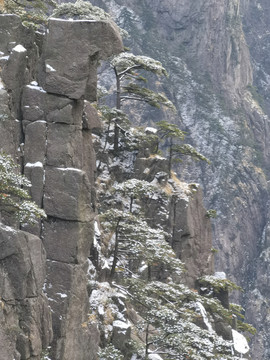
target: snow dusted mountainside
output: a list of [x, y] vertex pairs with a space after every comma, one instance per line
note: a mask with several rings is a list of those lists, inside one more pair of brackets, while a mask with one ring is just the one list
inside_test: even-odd
[[[203, 186], [205, 207], [209, 209], [216, 209], [218, 215], [213, 224], [214, 245], [218, 250], [216, 257], [216, 270], [223, 271], [245, 289], [240, 301], [246, 309], [247, 318], [257, 327], [258, 333], [253, 343], [255, 359], [269, 359], [269, 295], [267, 283], [269, 283], [268, 196], [269, 156], [269, 101], [268, 97], [269, 79], [269, 5], [267, 1], [212, 0], [191, 2], [186, 0], [176, 1], [155, 1], [147, 0], [139, 2], [124, 0], [96, 0], [92, 3], [107, 9], [120, 25], [132, 34], [127, 43], [133, 52], [149, 55], [161, 61], [169, 73], [168, 81], [158, 88], [166, 93], [174, 102], [178, 110], [178, 117], [169, 119], [188, 132], [189, 142], [211, 160], [211, 166], [201, 163], [197, 165], [188, 163], [179, 165], [178, 174], [183, 180], [198, 182]], [[146, 110], [141, 116], [141, 106], [138, 112], [134, 111], [136, 122], [153, 123], [168, 115]]]
[[[12, 15], [0, 15], [0, 150], [11, 155], [32, 183], [31, 196], [47, 212], [47, 219], [40, 220], [34, 227], [20, 226], [1, 207], [0, 244], [0, 353], [8, 359], [43, 360], [118, 360], [225, 359], [229, 360], [248, 359], [264, 360], [269, 358], [269, 279], [268, 170], [269, 164], [268, 119], [267, 2], [230, 0], [142, 0], [93, 0], [93, 4], [103, 7], [131, 36], [125, 41], [133, 53], [147, 55], [161, 61], [170, 75], [163, 81], [152, 74], [148, 86], [168, 95], [178, 109], [176, 114], [128, 103], [122, 108], [128, 115], [131, 125], [124, 121], [118, 126], [119, 117], [125, 118], [121, 111], [97, 107], [97, 67], [101, 61], [122, 51], [123, 47], [118, 28], [103, 14], [97, 11], [95, 16], [102, 16], [103, 21], [71, 19], [75, 13], [65, 15], [66, 19], [51, 19], [44, 34], [23, 26], [19, 17]], [[185, 160], [174, 168], [177, 173], [171, 173], [170, 157], [166, 159], [166, 144], [160, 136], [159, 119], [176, 125], [186, 132], [186, 141], [208, 158], [212, 163]], [[99, 82], [111, 92], [115, 74], [102, 64]], [[258, 329], [255, 337], [253, 327], [243, 322], [244, 309], [228, 300], [231, 291], [235, 302], [240, 302], [246, 309], [246, 318]], [[243, 295], [230, 279], [243, 287]], [[244, 335], [251, 336], [252, 342], [248, 344]], [[108, 97], [107, 104], [112, 104], [113, 95]]]

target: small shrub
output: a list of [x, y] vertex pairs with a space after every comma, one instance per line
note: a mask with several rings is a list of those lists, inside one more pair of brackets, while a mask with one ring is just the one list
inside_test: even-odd
[[124, 357], [118, 349], [116, 349], [112, 344], [110, 345], [109, 345], [105, 348], [100, 350], [98, 354], [99, 356], [99, 360], [124, 360]]

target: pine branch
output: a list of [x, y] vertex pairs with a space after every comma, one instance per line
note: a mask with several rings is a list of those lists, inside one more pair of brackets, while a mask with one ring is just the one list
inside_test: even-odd
[[141, 65], [135, 65], [131, 66], [119, 73], [116, 74], [119, 76], [120, 80], [122, 80], [125, 75], [130, 71], [134, 69], [142, 68], [141, 67]]

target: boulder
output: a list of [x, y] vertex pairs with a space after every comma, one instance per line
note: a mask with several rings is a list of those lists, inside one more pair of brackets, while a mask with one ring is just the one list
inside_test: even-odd
[[134, 168], [135, 168], [135, 177], [141, 180], [145, 180], [151, 182], [155, 178], [157, 173], [167, 173], [168, 175], [168, 160], [165, 158], [158, 155], [154, 155], [156, 156], [144, 157], [138, 157], [135, 162]]
[[29, 163], [32, 164], [39, 162], [42, 164], [44, 163], [46, 154], [47, 127], [45, 121], [40, 120], [30, 123], [25, 126], [25, 132], [24, 130], [25, 135], [24, 156], [24, 161], [25, 165]]
[[37, 205], [41, 207], [42, 205], [43, 194], [43, 190], [44, 178], [45, 174], [43, 166], [41, 162], [36, 162], [38, 163], [27, 163], [24, 168], [24, 174], [30, 181], [32, 185], [29, 191], [30, 194], [33, 201], [34, 200], [37, 204]]
[[67, 221], [56, 219], [49, 219], [44, 222], [44, 233], [43, 231], [44, 244], [48, 258], [55, 261], [59, 261], [67, 263], [81, 263], [85, 261], [89, 255], [92, 241], [92, 233], [93, 235], [92, 223], [88, 222], [86, 223], [74, 221]]
[[86, 129], [91, 130], [95, 132], [97, 132], [101, 130], [102, 126], [97, 110], [86, 100], [84, 102], [84, 109], [83, 124], [83, 128]]
[[60, 167], [70, 167], [75, 168], [82, 169], [83, 165], [83, 157], [84, 159], [83, 146], [82, 131], [74, 125], [69, 125], [58, 123], [48, 124], [47, 143], [47, 165], [51, 166]]
[[15, 46], [14, 47], [9, 56], [9, 58], [2, 71], [2, 78], [8, 90], [16, 90], [21, 88], [26, 83], [27, 79], [26, 67], [27, 65], [27, 51], [25, 47], [20, 44]]
[[60, 123], [71, 124], [69, 125], [76, 123], [74, 122], [80, 123], [81, 117], [80, 115], [76, 116], [74, 116], [73, 110], [73, 106], [70, 104], [68, 104], [68, 105], [60, 109], [56, 109], [56, 110], [50, 112], [47, 116], [47, 121], [49, 122]]
[[131, 324], [118, 320], [117, 320], [113, 322], [113, 329], [112, 342], [114, 346], [120, 350], [124, 351], [125, 349], [125, 347], [128, 341], [130, 341], [131, 333]]
[[83, 108], [84, 106], [83, 101], [77, 101], [69, 99], [65, 97], [55, 96], [46, 92], [46, 91], [35, 82], [32, 82], [31, 84], [24, 87], [22, 97], [22, 106], [23, 120], [28, 121], [45, 120], [49, 123], [60, 123], [72, 125], [82, 126], [82, 120]]
[[[55, 19], [49, 19], [49, 26], [43, 57], [43, 72], [40, 80], [45, 90], [50, 93], [64, 95], [72, 99], [79, 99], [83, 97], [91, 101], [96, 100], [96, 75], [97, 61], [101, 59], [105, 59], [114, 54], [120, 53], [123, 49], [123, 47], [120, 35], [112, 25], [111, 23], [104, 21], [74, 20], [76, 21]], [[62, 34], [65, 34], [64, 38]]]
[[48, 216], [54, 217], [67, 220], [80, 221], [91, 221], [93, 216], [91, 206], [91, 188], [85, 172], [81, 170], [72, 168], [54, 168], [46, 167], [45, 172], [44, 206], [44, 209]]

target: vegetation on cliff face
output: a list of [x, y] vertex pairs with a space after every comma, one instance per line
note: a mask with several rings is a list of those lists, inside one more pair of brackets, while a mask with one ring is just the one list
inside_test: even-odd
[[142, 70], [160, 76], [167, 76], [167, 72], [160, 62], [146, 56], [140, 56], [125, 52], [113, 58], [110, 63], [114, 70], [116, 79], [116, 106], [119, 110], [121, 107], [121, 103], [126, 100], [133, 100], [146, 102], [150, 105], [158, 108], [162, 105], [174, 111], [176, 110], [173, 104], [166, 96], [162, 94], [141, 86], [140, 83], [148, 81], [141, 73]]
[[55, 7], [56, 3], [52, 0], [35, 0], [31, 1], [27, 0], [2, 0], [2, 5], [0, 1], [0, 13], [11, 13], [20, 16], [22, 20], [24, 25], [29, 27], [33, 27], [37, 29], [42, 25], [46, 24], [47, 19], [48, 15], [49, 7]]
[[[124, 358], [151, 359], [153, 355], [158, 359], [211, 359], [215, 358], [237, 359], [248, 351], [248, 347], [236, 355], [232, 350], [233, 342], [223, 338], [220, 333], [216, 332], [214, 317], [218, 317], [226, 326], [232, 326], [233, 312], [223, 306], [216, 297], [206, 297], [199, 294], [200, 287], [195, 291], [185, 286], [182, 279], [183, 264], [176, 256], [169, 244], [171, 235], [165, 232], [161, 223], [157, 219], [154, 227], [145, 205], [153, 198], [158, 199], [160, 204], [159, 209], [164, 219], [169, 217], [168, 207], [169, 199], [177, 186], [173, 181], [167, 183], [166, 176], [161, 186], [158, 180], [159, 174], [151, 181], [142, 181], [134, 176], [134, 167], [137, 157], [142, 156], [151, 157], [152, 144], [147, 144], [138, 151], [130, 151], [129, 143], [136, 143], [136, 132], [132, 131], [127, 125], [121, 137], [117, 136], [118, 152], [112, 152], [111, 119], [106, 130], [97, 141], [101, 150], [98, 160], [99, 177], [98, 184], [100, 207], [99, 226], [96, 222], [96, 237], [92, 254], [93, 263], [96, 264], [97, 277], [90, 282], [91, 292], [90, 301], [102, 335], [102, 359], [116, 358], [108, 350], [112, 345], [124, 354]], [[161, 121], [158, 135], [163, 139], [169, 139], [169, 165], [167, 169], [167, 180], [171, 170], [172, 159], [175, 154], [188, 155], [203, 160], [208, 160], [191, 147], [172, 143], [173, 137], [183, 141], [184, 133], [175, 126]], [[142, 64], [134, 62], [134, 55], [124, 55], [121, 68], [121, 54], [113, 64], [118, 81], [126, 74], [139, 81], [140, 75], [132, 72]], [[118, 110], [120, 110], [121, 93], [119, 83], [117, 89]], [[108, 291], [102, 292], [102, 298], [99, 292], [105, 287]], [[226, 282], [225, 291], [229, 292], [229, 286]], [[125, 335], [120, 342], [120, 333]], [[131, 98], [135, 95], [135, 101], [138, 93], [134, 92]], [[100, 302], [104, 295], [107, 300]], [[160, 63], [157, 68], [162, 69]], [[119, 353], [115, 349], [117, 358]], [[133, 311], [133, 317], [129, 316]], [[100, 282], [102, 277], [104, 282]]]
[[32, 223], [36, 221], [36, 219], [46, 217], [44, 210], [40, 209], [34, 202], [30, 200], [31, 198], [27, 189], [31, 188], [31, 184], [27, 178], [20, 174], [20, 170], [11, 157], [4, 154], [0, 152], [0, 211], [14, 216], [22, 223]]
[[[140, 56], [125, 52], [113, 58], [110, 64], [114, 71], [116, 82], [116, 109], [120, 110], [124, 101], [137, 101], [146, 103], [154, 107], [160, 108], [161, 105], [173, 111], [176, 110], [173, 104], [165, 95], [152, 90], [141, 85], [142, 82], [146, 83], [147, 79], [143, 76], [144, 72], [151, 73], [160, 76], [167, 76], [167, 72], [160, 62], [145, 56]], [[118, 151], [119, 131], [119, 121], [116, 117], [115, 122], [115, 133], [114, 150]]]
[[61, 4], [57, 6], [52, 15], [52, 17], [59, 18], [71, 19], [78, 20], [82, 19], [85, 20], [97, 20], [112, 21], [110, 15], [98, 7], [94, 6], [89, 2], [79, 0], [74, 3], [70, 2]]
[[[264, 270], [269, 267], [269, 256], [264, 255], [269, 252], [269, 189], [267, 182], [269, 175], [269, 90], [270, 86], [269, 49], [270, 10], [268, 0], [254, 1], [239, 0], [219, 1], [195, 1], [183, 0], [179, 7], [174, 0], [162, 1], [145, 0], [140, 2], [111, 0], [93, 0], [94, 4], [106, 8], [124, 28], [134, 35], [128, 44], [136, 49], [136, 54], [145, 54], [160, 60], [169, 72], [169, 78], [165, 82], [166, 93], [172, 95], [176, 106], [182, 118], [183, 130], [189, 129], [188, 140], [212, 162], [210, 167], [202, 162], [194, 165], [185, 162], [178, 167], [177, 172], [181, 179], [202, 184], [204, 191], [206, 207], [216, 209], [218, 217], [213, 225], [214, 247], [219, 250], [216, 256], [216, 268], [229, 274], [245, 289], [244, 293], [239, 293], [237, 299], [246, 309], [246, 315], [258, 330], [257, 336], [253, 338], [253, 357], [262, 360], [269, 358], [270, 341], [269, 336], [269, 292], [265, 286], [268, 276]], [[157, 112], [141, 112], [141, 108], [136, 113], [136, 124], [145, 122], [162, 120]], [[257, 91], [250, 87], [256, 85]]]
[[201, 160], [206, 161], [210, 163], [208, 159], [197, 151], [195, 148], [188, 144], [183, 144], [185, 137], [185, 132], [181, 131], [175, 124], [171, 124], [164, 120], [157, 123], [158, 129], [157, 133], [160, 139], [165, 142], [165, 145], [168, 149], [168, 156], [167, 154], [168, 162], [168, 168], [169, 174], [171, 174], [172, 166], [173, 162], [181, 162], [183, 156], [188, 156], [195, 160]]
[[[219, 300], [209, 294], [202, 296], [200, 286], [194, 291], [185, 286], [182, 279], [184, 265], [176, 256], [170, 245], [171, 234], [164, 231], [164, 227], [156, 214], [155, 226], [149, 224], [153, 222], [146, 205], [154, 199], [159, 201], [159, 210], [164, 221], [168, 218], [170, 198], [174, 194], [177, 184], [172, 180], [159, 183], [159, 174], [151, 181], [140, 180], [134, 176], [134, 165], [140, 152], [130, 149], [124, 138], [117, 157], [112, 153], [113, 140], [104, 133], [95, 139], [101, 151], [98, 155], [100, 174], [97, 180], [99, 203], [99, 226], [96, 222], [96, 237], [92, 253], [96, 276], [90, 282], [91, 293], [90, 300], [94, 315], [102, 335], [100, 359], [118, 359], [120, 350], [125, 359], [153, 359], [187, 359], [240, 359], [241, 354], [237, 355], [232, 353], [233, 341], [223, 339], [221, 334], [216, 333], [214, 317], [218, 317], [229, 329], [233, 324], [234, 312], [224, 307]], [[228, 280], [221, 281], [213, 276], [211, 281], [226, 291], [236, 287]], [[136, 133], [127, 128], [125, 136], [129, 138], [129, 142], [136, 143]], [[148, 143], [142, 151], [151, 148], [151, 137]], [[104, 152], [104, 142], [107, 146]], [[202, 282], [202, 288], [207, 286]]]

